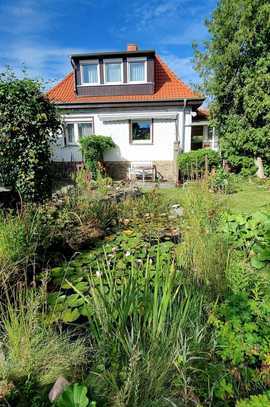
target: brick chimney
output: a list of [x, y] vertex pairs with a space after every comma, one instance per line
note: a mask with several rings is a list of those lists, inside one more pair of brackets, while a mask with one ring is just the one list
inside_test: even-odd
[[138, 51], [138, 47], [137, 44], [128, 44], [127, 49], [127, 51], [132, 51], [130, 52]]

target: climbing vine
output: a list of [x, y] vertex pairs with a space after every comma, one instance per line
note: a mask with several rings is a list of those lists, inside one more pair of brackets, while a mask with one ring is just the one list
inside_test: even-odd
[[96, 179], [100, 165], [103, 160], [104, 151], [105, 152], [115, 147], [115, 144], [111, 138], [106, 136], [98, 135], [92, 135], [90, 136], [86, 136], [80, 139], [80, 143], [82, 152], [84, 159], [85, 165], [90, 172], [91, 170], [92, 178]]

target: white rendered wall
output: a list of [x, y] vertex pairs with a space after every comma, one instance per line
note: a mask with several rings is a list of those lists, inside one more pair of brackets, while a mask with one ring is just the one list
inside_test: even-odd
[[[102, 112], [97, 113], [89, 110], [88, 113], [70, 115], [66, 114], [63, 118], [64, 121], [68, 120], [69, 122], [82, 120], [87, 122], [87, 117], [94, 120], [94, 128], [95, 134], [99, 135], [110, 136], [116, 144], [116, 148], [106, 153], [104, 157], [105, 161], [154, 161], [165, 160], [163, 161], [173, 160], [174, 156], [174, 143], [176, 140], [177, 130], [177, 120], [179, 121], [178, 125], [179, 131], [180, 147], [186, 151], [190, 151], [191, 137], [191, 127], [185, 127], [185, 136], [183, 141], [182, 136], [183, 108], [159, 108], [148, 111], [142, 108], [141, 113], [145, 115], [146, 113], [149, 120], [153, 119], [153, 144], [136, 145], [130, 143], [129, 126], [129, 122], [127, 119], [121, 120], [102, 120]], [[57, 143], [53, 146], [52, 157], [53, 161], [82, 161], [79, 145], [71, 146], [64, 146], [63, 136], [59, 136]], [[163, 114], [167, 112], [169, 116], [175, 113], [174, 118], [156, 118], [159, 112]], [[186, 110], [186, 124], [191, 123], [191, 111], [188, 107]], [[129, 112], [131, 120], [138, 111], [138, 110], [125, 110], [125, 114]], [[115, 113], [116, 117], [122, 111], [118, 109]], [[112, 117], [115, 111], [110, 111]]]
[[144, 145], [132, 144], [129, 141], [129, 122], [104, 123], [104, 134], [111, 136], [117, 147], [117, 148], [106, 153], [104, 157], [105, 161], [120, 161], [124, 160], [131, 161], [166, 160], [173, 160], [173, 146], [176, 136], [176, 131], [175, 120], [154, 119], [153, 124], [153, 144], [142, 144]]

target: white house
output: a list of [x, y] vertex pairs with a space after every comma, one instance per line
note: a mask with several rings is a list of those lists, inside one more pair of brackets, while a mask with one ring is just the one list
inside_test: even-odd
[[151, 162], [161, 178], [172, 181], [177, 181], [178, 173], [176, 165], [176, 157], [180, 151], [189, 151], [193, 148], [207, 147], [216, 148], [216, 141], [213, 134], [208, 131], [207, 113], [203, 110], [198, 109], [204, 100], [202, 96], [193, 92], [189, 87], [182, 82], [156, 54], [154, 50], [139, 50], [136, 45], [130, 44], [125, 52], [105, 52], [75, 55], [71, 55], [72, 72], [48, 92], [48, 96], [59, 108], [63, 118], [65, 131], [53, 149], [53, 160], [59, 163], [76, 162], [82, 162], [82, 157], [79, 146], [79, 138], [85, 135], [95, 134], [111, 136], [117, 147], [107, 153], [104, 158], [110, 174], [115, 178], [125, 178], [132, 163]]

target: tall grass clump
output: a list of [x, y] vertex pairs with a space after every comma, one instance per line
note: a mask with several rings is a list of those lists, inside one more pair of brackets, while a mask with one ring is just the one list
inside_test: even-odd
[[5, 290], [7, 285], [11, 285], [16, 281], [21, 280], [25, 280], [29, 265], [34, 271], [36, 263], [40, 261], [42, 247], [42, 256], [44, 256], [51, 236], [50, 235], [48, 223], [39, 207], [28, 205], [23, 208], [19, 211], [5, 212], [0, 212], [0, 290]]
[[206, 181], [201, 181], [193, 184], [186, 192], [181, 203], [184, 209], [184, 215], [181, 222], [181, 227], [182, 241], [177, 250], [178, 257], [177, 260], [182, 270], [190, 280], [195, 282], [200, 285], [210, 289], [214, 293], [220, 293], [226, 288], [225, 279], [225, 272], [228, 264], [229, 248], [227, 242], [222, 233], [219, 232], [219, 226], [224, 207], [224, 200], [214, 193], [209, 192]]
[[25, 257], [27, 248], [26, 231], [23, 223], [20, 217], [9, 214], [5, 216], [2, 212], [0, 215], [0, 261], [1, 267], [13, 263], [17, 263], [21, 261]]
[[15, 298], [8, 297], [5, 305], [1, 307], [1, 327], [0, 334], [1, 353], [0, 364], [0, 393], [3, 393], [2, 388], [4, 385], [8, 389], [16, 388], [15, 394], [11, 393], [3, 396], [14, 398], [17, 403], [25, 401], [26, 393], [29, 394], [29, 388], [33, 382], [34, 392], [38, 392], [55, 381], [61, 374], [68, 378], [75, 378], [84, 362], [86, 355], [86, 349], [83, 341], [79, 339], [73, 340], [69, 334], [59, 332], [51, 326], [46, 319], [43, 294], [30, 290], [23, 290], [16, 294]]
[[196, 374], [195, 360], [203, 359], [203, 345], [206, 335], [206, 326], [203, 321], [204, 316], [202, 296], [196, 292], [192, 292], [183, 285], [173, 263], [169, 261], [167, 265], [161, 264], [158, 254], [156, 266], [151, 268], [148, 261], [143, 269], [138, 269], [134, 266], [124, 278], [117, 278], [114, 270], [103, 270], [98, 284], [96, 279], [91, 279], [92, 307], [92, 316], [90, 320], [90, 334], [92, 339], [94, 360], [92, 371], [90, 377], [91, 386], [95, 389], [95, 398], [101, 400], [111, 406], [158, 406], [173, 405], [173, 400], [190, 400], [191, 394], [194, 398], [193, 387]]

